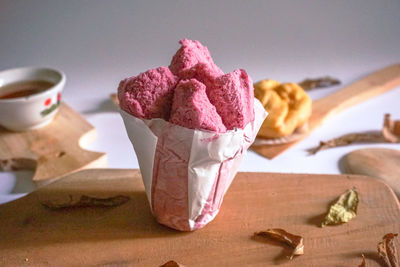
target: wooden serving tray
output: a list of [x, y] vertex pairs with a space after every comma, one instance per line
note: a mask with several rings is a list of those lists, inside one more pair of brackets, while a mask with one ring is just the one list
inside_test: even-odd
[[106, 153], [88, 151], [81, 148], [82, 144], [93, 142], [96, 137], [95, 128], [76, 112], [65, 103], [61, 103], [59, 112], [51, 123], [47, 126], [41, 129], [24, 132], [12, 132], [0, 127], [0, 170], [7, 171], [11, 170], [26, 169], [35, 170], [33, 181], [39, 186], [66, 175], [74, 171], [90, 167], [107, 167], [107, 162]]
[[[187, 266], [268, 266], [277, 264], [295, 266], [358, 266], [361, 262], [361, 253], [367, 257], [367, 266], [379, 266], [376, 248], [383, 235], [390, 232], [400, 233], [400, 206], [391, 189], [383, 183], [375, 179], [362, 176], [261, 173], [239, 173], [225, 197], [220, 213], [215, 220], [204, 228], [191, 233], [175, 231], [158, 224], [151, 215], [138, 170], [91, 169], [77, 172], [44, 187], [22, 198], [0, 206], [0, 266], [158, 266], [172, 259]], [[319, 227], [330, 203], [346, 190], [353, 187], [358, 188], [360, 199], [357, 217], [348, 223], [338, 226]], [[304, 236], [305, 254], [290, 261], [285, 257], [287, 249], [277, 243], [260, 241], [252, 238], [253, 233], [268, 228], [282, 228], [292, 233]], [[126, 194], [132, 199], [118, 207], [87, 207], [52, 210], [41, 205], [43, 201], [72, 199], [83, 195], [106, 197]]]

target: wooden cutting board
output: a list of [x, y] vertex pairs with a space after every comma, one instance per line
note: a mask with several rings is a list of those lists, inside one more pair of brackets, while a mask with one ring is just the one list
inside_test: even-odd
[[[361, 262], [361, 253], [367, 257], [367, 266], [379, 266], [376, 248], [383, 235], [389, 232], [400, 233], [400, 206], [391, 189], [376, 179], [362, 176], [261, 173], [239, 173], [225, 197], [220, 214], [205, 228], [189, 233], [175, 231], [156, 223], [151, 215], [138, 170], [89, 169], [74, 173], [13, 202], [0, 205], [0, 266], [158, 266], [172, 259], [187, 266], [267, 266], [279, 264], [286, 266], [358, 266]], [[330, 203], [346, 190], [355, 186], [361, 194], [357, 217], [348, 223], [338, 226], [319, 227]], [[304, 236], [305, 254], [290, 261], [286, 258], [287, 248], [276, 243], [253, 240], [253, 232], [276, 227], [283, 228], [290, 232]], [[51, 200], [61, 202], [75, 199], [82, 195], [104, 198], [119, 195], [128, 195], [131, 199], [126, 203], [116, 207], [69, 208], [60, 210], [50, 210], [39, 203]]]
[[0, 127], [0, 170], [7, 171], [11, 170], [26, 169], [35, 170], [33, 180], [38, 185], [42, 185], [77, 170], [92, 167], [106, 167], [107, 163], [106, 154], [84, 150], [80, 146], [95, 141], [96, 135], [95, 128], [90, 124], [81, 116], [66, 104], [62, 102], [59, 112], [53, 122], [41, 129], [24, 132], [12, 132]]
[[[322, 125], [324, 121], [337, 114], [353, 106], [397, 87], [400, 86], [400, 64], [395, 64], [379, 70], [355, 82], [324, 98], [313, 101], [312, 114], [308, 123], [309, 132]], [[269, 159], [272, 159], [285, 151], [306, 137], [306, 136], [294, 142], [277, 145], [271, 145], [251, 146], [252, 150]]]

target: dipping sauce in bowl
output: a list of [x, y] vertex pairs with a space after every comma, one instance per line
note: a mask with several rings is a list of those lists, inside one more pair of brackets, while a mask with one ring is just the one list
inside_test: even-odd
[[[38, 80], [34, 81], [28, 81], [16, 82], [1, 86], [1, 91], [0, 95], [0, 99], [9, 99], [16, 98], [25, 97], [42, 92], [54, 86], [54, 83], [48, 82], [50, 81], [41, 80]], [[8, 92], [9, 93], [4, 93], [4, 92]]]
[[64, 87], [66, 79], [65, 74], [55, 69], [38, 67], [25, 67], [0, 71], [0, 125], [12, 131], [25, 131], [40, 128], [50, 123], [53, 119], [59, 108], [61, 101], [61, 93]]

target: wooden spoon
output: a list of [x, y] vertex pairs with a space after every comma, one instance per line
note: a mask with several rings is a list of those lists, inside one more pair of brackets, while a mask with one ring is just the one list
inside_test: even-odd
[[391, 149], [379, 148], [369, 148], [367, 149], [361, 149], [351, 152], [344, 157], [343, 164], [346, 172], [352, 174], [358, 174], [370, 176], [382, 179], [393, 189], [400, 199], [400, 151]]
[[[377, 71], [357, 81], [328, 96], [313, 102], [313, 109], [312, 114], [309, 120], [309, 133], [319, 126], [323, 124], [324, 121], [348, 108], [395, 88], [400, 86], [400, 64], [395, 64]], [[272, 159], [285, 151], [295, 144], [303, 139], [306, 135], [304, 137], [293, 142], [284, 144], [274, 145], [268, 145], [252, 146], [252, 149], [256, 152], [269, 159]]]

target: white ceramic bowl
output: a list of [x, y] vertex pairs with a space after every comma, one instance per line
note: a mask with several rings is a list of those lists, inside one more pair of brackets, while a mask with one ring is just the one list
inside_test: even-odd
[[5, 99], [0, 99], [0, 125], [12, 131], [25, 131], [40, 128], [50, 123], [59, 109], [61, 98], [61, 93], [64, 87], [66, 81], [66, 77], [64, 73], [55, 69], [38, 67], [25, 67], [21, 68], [18, 68], [6, 70], [0, 72], [0, 95], [3, 95], [2, 86], [12, 83], [26, 81], [43, 80], [53, 83], [54, 85], [45, 91], [24, 97]]

